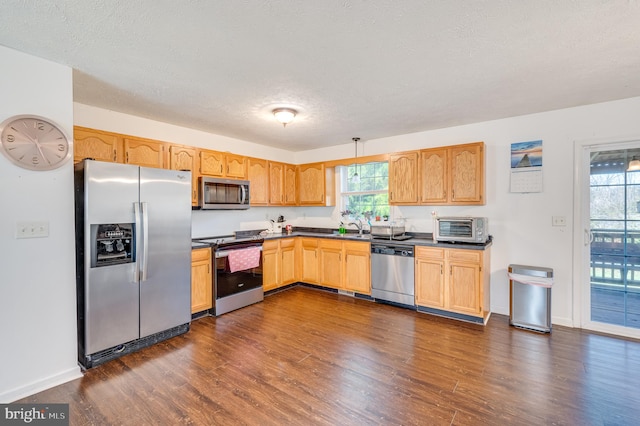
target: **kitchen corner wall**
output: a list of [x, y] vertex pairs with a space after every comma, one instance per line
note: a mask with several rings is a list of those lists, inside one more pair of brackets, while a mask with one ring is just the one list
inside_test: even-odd
[[[509, 293], [507, 269], [511, 263], [549, 267], [554, 269], [554, 283], [552, 293], [552, 322], [556, 324], [579, 327], [579, 312], [574, 312], [573, 290], [574, 208], [574, 142], [640, 140], [640, 97], [622, 100], [449, 128], [364, 141], [364, 156], [395, 151], [401, 151], [481, 141], [486, 143], [486, 206], [448, 207], [394, 207], [394, 216], [407, 218], [407, 229], [432, 232], [431, 211], [436, 210], [440, 216], [449, 215], [485, 216], [489, 218], [489, 227], [494, 239], [491, 255], [491, 308], [494, 313], [509, 314]], [[511, 143], [543, 139], [543, 193], [522, 194], [509, 192], [510, 148]], [[297, 153], [295, 163], [313, 162], [335, 159], [338, 148], [334, 148]], [[565, 216], [567, 227], [552, 227], [552, 216]], [[339, 155], [349, 156], [347, 144]], [[581, 232], [575, 238], [582, 238]]]
[[[81, 376], [77, 361], [75, 277], [73, 183], [73, 167], [71, 161], [56, 170], [35, 172], [26, 170], [14, 165], [4, 156], [0, 154], [0, 196], [2, 203], [0, 210], [0, 245], [2, 252], [0, 259], [0, 386], [0, 403], [6, 403], [58, 384]], [[46, 117], [60, 125], [71, 138], [73, 130], [72, 90], [72, 72], [70, 68], [37, 58], [0, 46], [0, 94], [0, 121], [19, 114], [34, 114]], [[49, 236], [45, 238], [16, 239], [16, 224], [30, 221], [46, 221], [49, 225]]]
[[[509, 314], [508, 264], [514, 263], [554, 268], [552, 319], [554, 324], [580, 327], [573, 319], [579, 317], [573, 310], [573, 207], [574, 143], [582, 141], [640, 139], [640, 97], [622, 100], [448, 128], [364, 141], [362, 156], [481, 141], [486, 143], [486, 206], [392, 207], [392, 219], [405, 218], [408, 231], [432, 232], [431, 211], [435, 210], [440, 216], [449, 215], [485, 216], [489, 218], [490, 230], [494, 238], [491, 256], [491, 308], [494, 313]], [[293, 153], [243, 141], [239, 141], [77, 104], [74, 119], [77, 125], [142, 136], [298, 164], [353, 157], [352, 144], [348, 142], [328, 148]], [[241, 229], [260, 229], [269, 227], [269, 220], [284, 215], [293, 226], [337, 227], [340, 219], [338, 207], [255, 207], [245, 211], [193, 211], [192, 233], [195, 237], [219, 235]], [[511, 143], [543, 139], [543, 193], [519, 194], [509, 192], [510, 148]], [[551, 216], [565, 216], [567, 227], [551, 227]]]

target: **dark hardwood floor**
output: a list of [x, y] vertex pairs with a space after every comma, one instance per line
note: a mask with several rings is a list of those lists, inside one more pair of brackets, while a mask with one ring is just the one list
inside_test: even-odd
[[267, 297], [264, 302], [216, 318], [206, 317], [193, 322], [191, 332], [94, 368], [81, 378], [17, 402], [70, 403], [71, 425], [232, 425], [236, 424], [277, 425], [437, 425], [522, 424], [611, 425], [640, 423], [640, 342], [611, 337], [555, 326], [551, 334], [541, 334], [510, 327], [506, 316], [494, 315], [486, 327], [455, 321], [305, 287], [296, 287]]

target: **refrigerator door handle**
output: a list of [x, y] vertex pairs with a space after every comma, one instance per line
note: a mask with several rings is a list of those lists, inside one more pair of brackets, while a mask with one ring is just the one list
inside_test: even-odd
[[142, 234], [142, 259], [141, 268], [140, 281], [146, 281], [148, 276], [148, 237], [149, 233], [148, 231], [149, 227], [148, 220], [148, 202], [141, 202], [142, 222], [142, 226], [143, 230]]
[[139, 256], [141, 253], [142, 248], [141, 245], [141, 222], [140, 203], [136, 202], [133, 203], [134, 209], [135, 231], [135, 244], [136, 262], [136, 266], [134, 269], [134, 277], [133, 281], [137, 284], [140, 280], [140, 260]]

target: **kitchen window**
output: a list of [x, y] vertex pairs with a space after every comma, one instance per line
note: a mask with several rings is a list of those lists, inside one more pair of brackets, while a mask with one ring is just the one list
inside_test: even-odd
[[[374, 162], [370, 163], [350, 165], [342, 168], [340, 175], [341, 203], [341, 211], [347, 210], [355, 212], [359, 216], [371, 211], [371, 217], [382, 216], [389, 216], [390, 210], [388, 196], [388, 162]], [[357, 174], [356, 178], [353, 177]]]

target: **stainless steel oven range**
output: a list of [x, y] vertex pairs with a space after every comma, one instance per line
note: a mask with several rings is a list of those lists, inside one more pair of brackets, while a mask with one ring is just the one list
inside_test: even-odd
[[[262, 284], [262, 250], [263, 238], [258, 235], [246, 235], [237, 233], [233, 236], [216, 237], [198, 240], [212, 245], [213, 255], [213, 282], [214, 314], [218, 316], [263, 300], [264, 296]], [[248, 268], [235, 269], [231, 263], [233, 257], [243, 252], [255, 255], [256, 250], [260, 252], [254, 264], [247, 264]]]

